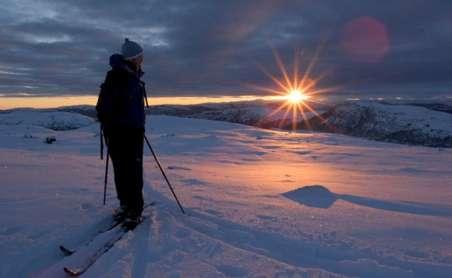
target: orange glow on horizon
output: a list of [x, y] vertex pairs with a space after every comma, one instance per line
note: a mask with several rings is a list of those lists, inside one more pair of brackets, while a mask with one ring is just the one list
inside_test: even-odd
[[[89, 96], [73, 96], [30, 96], [16, 97], [0, 96], [0, 109], [25, 108], [52, 108], [76, 105], [95, 105], [98, 97], [93, 95]], [[243, 95], [241, 96], [199, 97], [195, 96], [177, 97], [149, 97], [148, 100], [150, 105], [188, 105], [208, 103], [236, 102], [241, 101], [264, 100], [269, 101], [280, 100], [279, 98], [272, 96]]]

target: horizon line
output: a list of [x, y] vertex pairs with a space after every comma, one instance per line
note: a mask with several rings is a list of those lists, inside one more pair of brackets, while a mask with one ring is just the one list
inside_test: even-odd
[[[86, 105], [96, 105], [98, 95], [89, 95], [85, 96], [79, 95], [72, 95], [58, 96], [54, 95], [50, 96], [31, 96], [27, 95], [17, 96], [6, 96], [0, 94], [0, 110], [5, 110], [19, 108], [54, 108], [67, 106]], [[262, 100], [280, 100], [281, 96], [240, 95], [242, 96], [173, 96], [163, 97], [153, 96], [147, 98], [150, 106], [161, 105], [189, 105], [211, 103], [221, 103], [247, 101]]]

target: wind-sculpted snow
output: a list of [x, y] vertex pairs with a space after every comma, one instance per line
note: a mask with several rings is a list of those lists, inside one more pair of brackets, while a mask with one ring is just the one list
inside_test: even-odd
[[[452, 149], [433, 149], [370, 141], [339, 134], [276, 131], [217, 121], [165, 116], [153, 116], [147, 119], [146, 132], [188, 215], [181, 214], [149, 151], [145, 149], [144, 166], [144, 196], [146, 202], [156, 201], [156, 205], [145, 212], [147, 219], [135, 230], [127, 234], [94, 264], [82, 277], [398, 277], [450, 277], [452, 272], [452, 175], [450, 169], [452, 162]], [[111, 173], [107, 189], [107, 206], [102, 205], [105, 162], [98, 158], [99, 145], [98, 125], [94, 124], [74, 130], [57, 131], [35, 126], [1, 124], [0, 130], [0, 277], [65, 277], [62, 268], [78, 257], [64, 257], [57, 251], [60, 243], [75, 248], [81, 246], [109, 222], [114, 208], [118, 206]], [[57, 143], [48, 145], [33, 139], [50, 135], [57, 136]], [[22, 135], [27, 132], [31, 134], [31, 139]]]
[[294, 201], [306, 206], [318, 208], [329, 208], [338, 200], [346, 201], [358, 205], [378, 209], [412, 214], [438, 216], [452, 218], [452, 206], [440, 206], [432, 204], [427, 204], [411, 202], [378, 200], [374, 198], [357, 196], [346, 194], [336, 194], [332, 192], [324, 186], [318, 185], [311, 185], [302, 187], [283, 194], [282, 195]]
[[0, 125], [20, 125], [37, 126], [46, 128], [54, 130], [67, 130], [76, 129], [90, 125], [96, 122], [91, 118], [77, 113], [61, 112], [52, 111], [48, 112], [32, 110], [18, 110], [7, 113], [0, 113]]

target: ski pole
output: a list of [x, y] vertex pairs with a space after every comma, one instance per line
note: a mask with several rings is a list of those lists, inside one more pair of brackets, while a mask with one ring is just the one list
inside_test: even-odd
[[103, 201], [103, 205], [106, 205], [106, 196], [107, 186], [108, 176], [109, 154], [109, 150], [107, 147], [106, 160], [105, 176], [104, 181], [104, 190]]
[[175, 199], [179, 207], [183, 214], [186, 214], [181, 204], [178, 199], [176, 194], [167, 177], [156, 155], [148, 139], [144, 133], [144, 138], [160, 170]]

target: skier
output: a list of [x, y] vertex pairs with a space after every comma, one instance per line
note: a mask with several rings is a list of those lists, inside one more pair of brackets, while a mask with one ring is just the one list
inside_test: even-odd
[[114, 218], [119, 221], [124, 221], [125, 226], [134, 227], [140, 223], [143, 206], [143, 144], [145, 128], [145, 117], [144, 104], [146, 99], [145, 84], [140, 79], [144, 73], [141, 68], [143, 60], [143, 49], [139, 44], [126, 38], [121, 48], [121, 54], [113, 54], [110, 58], [111, 69], [107, 72], [105, 80], [102, 84], [96, 108], [97, 113], [108, 149], [113, 165], [115, 186], [120, 205], [114, 214]]

